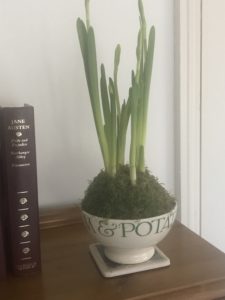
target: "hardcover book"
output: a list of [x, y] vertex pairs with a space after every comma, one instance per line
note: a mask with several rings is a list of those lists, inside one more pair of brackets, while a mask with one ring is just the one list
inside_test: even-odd
[[4, 278], [6, 275], [6, 266], [5, 255], [3, 239], [2, 225], [0, 221], [0, 279]]
[[[6, 275], [6, 267], [5, 244], [5, 236], [3, 230], [3, 204], [2, 185], [2, 178], [1, 174], [2, 170], [1, 159], [1, 154], [0, 157], [0, 279], [4, 278]], [[2, 149], [1, 138], [0, 140], [0, 154]]]
[[0, 112], [2, 140], [3, 181], [4, 223], [8, 225], [6, 226], [7, 240], [7, 251], [9, 264], [12, 271], [15, 275], [22, 275], [33, 272], [39, 271], [41, 268], [40, 243], [39, 224], [38, 194], [37, 183], [36, 154], [34, 120], [34, 110], [32, 106], [25, 105], [24, 107], [12, 107], [2, 108]]
[[[0, 279], [4, 278], [6, 275], [6, 265], [5, 248], [5, 242], [3, 236], [2, 220], [1, 216], [2, 218], [1, 212], [0, 214]], [[0, 202], [1, 200], [1, 195], [0, 197]]]

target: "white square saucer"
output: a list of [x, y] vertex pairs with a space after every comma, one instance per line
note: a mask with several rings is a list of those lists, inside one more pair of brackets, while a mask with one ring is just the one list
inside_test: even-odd
[[92, 256], [98, 267], [101, 273], [104, 277], [112, 277], [124, 275], [133, 273], [138, 272], [150, 270], [159, 268], [166, 267], [170, 265], [170, 259], [157, 247], [155, 247], [155, 252], [152, 258], [149, 260], [145, 262], [137, 264], [127, 264], [129, 265], [115, 263], [111, 261], [105, 256], [103, 247], [102, 245], [98, 243], [93, 243], [95, 244], [91, 244], [89, 248]]

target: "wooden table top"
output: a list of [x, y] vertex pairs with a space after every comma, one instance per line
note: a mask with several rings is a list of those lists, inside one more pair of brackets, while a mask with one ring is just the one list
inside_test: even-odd
[[1, 299], [10, 300], [125, 300], [152, 299], [177, 299], [182, 300], [189, 299], [193, 300], [198, 299], [215, 299], [225, 296], [225, 255], [179, 223], [175, 224], [171, 232], [159, 246], [171, 260], [171, 266], [162, 269], [147, 271], [119, 277], [111, 278], [103, 278], [92, 259], [89, 253], [88, 246], [91, 240], [82, 223], [78, 223], [57, 228], [46, 229], [41, 231], [43, 269], [41, 274], [35, 275], [28, 277], [16, 278], [10, 277], [0, 283], [0, 293]]

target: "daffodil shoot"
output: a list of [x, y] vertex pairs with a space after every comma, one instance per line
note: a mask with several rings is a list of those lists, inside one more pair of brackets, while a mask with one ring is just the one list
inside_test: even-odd
[[[114, 55], [114, 72], [108, 76], [104, 64], [98, 65], [94, 30], [91, 24], [90, 11], [90, 0], [85, 0], [86, 20], [77, 19], [77, 28], [81, 51], [83, 59], [86, 78], [95, 125], [103, 159], [104, 167], [89, 184], [81, 203], [82, 210], [92, 215], [109, 219], [139, 219], [162, 215], [170, 211], [175, 207], [175, 200], [148, 170], [145, 164], [145, 147], [147, 131], [147, 120], [155, 43], [155, 29], [153, 25], [148, 31], [142, 0], [138, 0], [139, 16], [139, 27], [137, 39], [137, 44], [133, 47], [136, 52], [136, 65], [131, 68], [130, 83], [126, 99], [121, 99], [118, 87], [121, 56], [121, 46], [116, 44]], [[128, 127], [130, 131], [130, 143], [128, 150], [126, 144]], [[129, 157], [126, 157], [125, 153], [129, 153]]]
[[131, 134], [130, 151], [128, 162], [130, 178], [132, 185], [136, 185], [137, 176], [137, 172], [145, 172], [145, 148], [150, 87], [152, 74], [155, 39], [155, 29], [153, 25], [148, 32], [147, 27], [142, 0], [138, 1], [140, 20], [140, 26], [137, 39], [136, 54], [136, 65], [131, 72], [131, 83], [126, 100], [121, 101], [118, 86], [119, 68], [121, 52], [121, 48], [119, 44], [115, 47], [114, 64], [114, 71], [111, 77], [107, 77], [104, 64], [98, 66], [96, 48], [94, 28], [92, 27], [90, 17], [90, 0], [85, 0], [86, 20], [85, 22], [79, 18], [77, 21], [77, 29], [81, 51], [83, 59], [86, 78], [94, 120], [100, 147], [103, 159], [105, 172], [111, 176], [115, 176], [119, 168], [127, 163], [125, 155], [127, 130], [130, 121]]

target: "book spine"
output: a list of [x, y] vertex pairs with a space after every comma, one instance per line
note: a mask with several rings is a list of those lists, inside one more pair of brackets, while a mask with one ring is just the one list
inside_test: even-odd
[[1, 279], [5, 278], [6, 274], [6, 262], [4, 241], [3, 236], [2, 222], [0, 219], [0, 279]]
[[0, 279], [5, 278], [6, 274], [6, 267], [5, 252], [3, 236], [2, 225], [0, 221]]
[[[5, 233], [3, 229], [3, 221], [4, 223], [3, 214], [3, 200], [2, 181], [2, 143], [1, 134], [0, 136], [0, 279], [2, 279], [6, 277], [7, 267], [6, 257], [5, 255], [6, 251], [5, 247], [6, 243], [5, 237]], [[1, 126], [0, 128], [0, 134], [1, 132]]]
[[5, 212], [4, 221], [7, 225], [7, 253], [9, 250], [9, 262], [12, 272], [16, 275], [23, 275], [40, 271], [41, 267], [40, 246], [39, 218], [37, 180], [36, 157], [35, 135], [34, 124], [34, 111], [32, 106], [25, 106], [19, 107], [4, 108], [1, 110], [3, 161], [3, 201], [5, 205]]
[[[6, 277], [6, 264], [5, 247], [5, 242], [3, 233], [2, 218], [2, 209], [0, 212], [0, 279], [2, 279]], [[2, 200], [0, 195], [0, 201]]]

